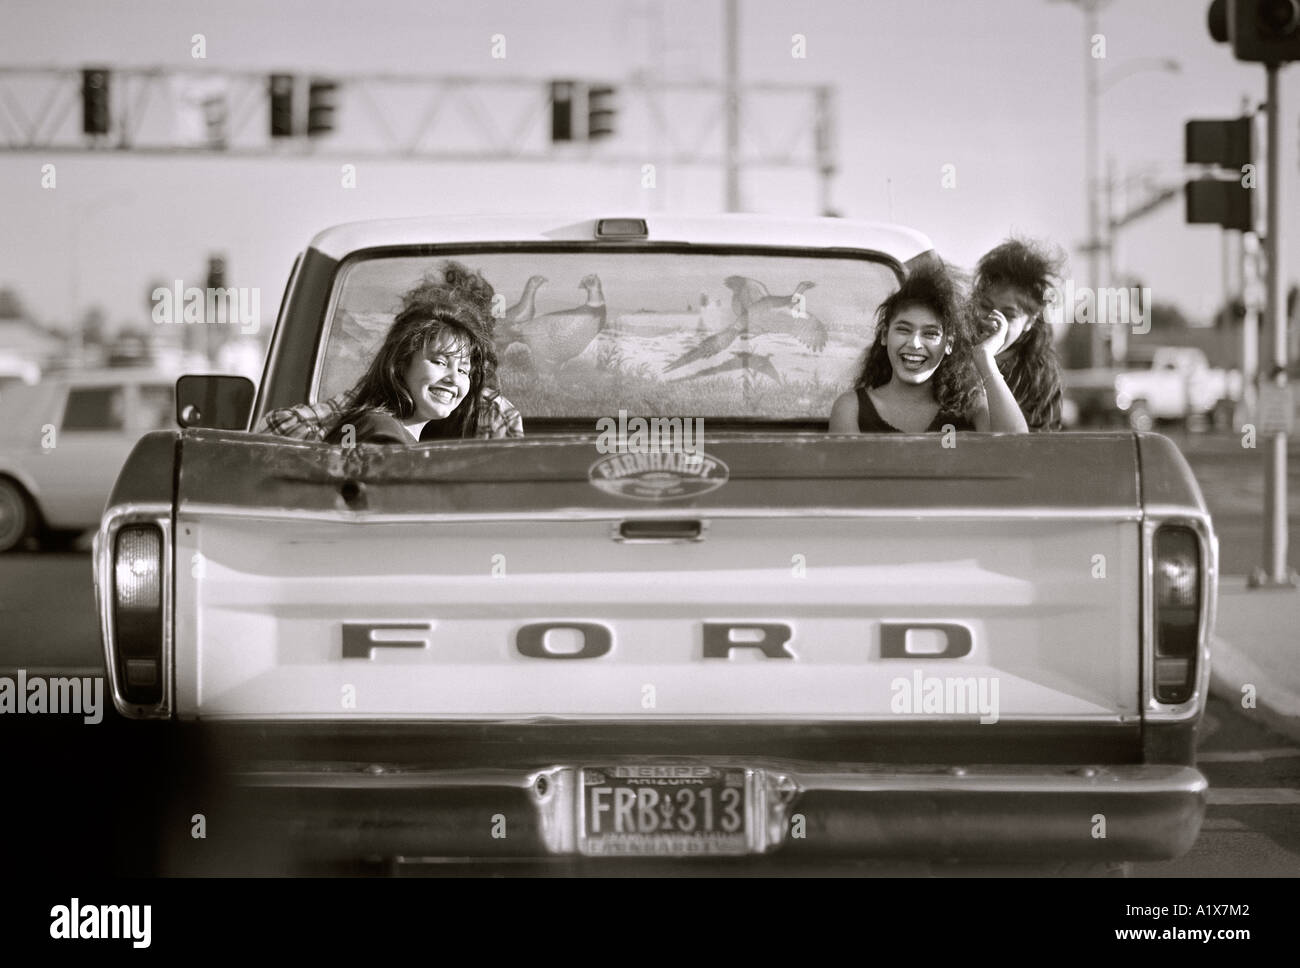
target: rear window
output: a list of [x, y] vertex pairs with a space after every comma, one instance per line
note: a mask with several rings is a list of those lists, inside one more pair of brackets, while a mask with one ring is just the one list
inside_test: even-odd
[[495, 314], [500, 389], [525, 417], [582, 419], [617, 414], [773, 419], [826, 419], [835, 397], [852, 384], [870, 339], [878, 305], [899, 283], [893, 268], [863, 256], [818, 256], [699, 251], [620, 250], [532, 251], [364, 259], [345, 267], [327, 331], [317, 397], [322, 400], [353, 386], [379, 348], [405, 292], [452, 257], [481, 272], [498, 294]]

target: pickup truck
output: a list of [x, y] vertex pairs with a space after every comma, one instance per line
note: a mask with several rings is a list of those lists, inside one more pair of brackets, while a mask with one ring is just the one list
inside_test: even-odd
[[1071, 403], [1070, 410], [1077, 415], [1075, 423], [1123, 424], [1140, 431], [1151, 431], [1158, 421], [1203, 422], [1209, 420], [1224, 428], [1230, 427], [1235, 403], [1242, 395], [1242, 380], [1239, 372], [1212, 368], [1204, 352], [1196, 347], [1163, 346], [1151, 348], [1129, 369], [1073, 371], [1066, 374], [1066, 395]]
[[[118, 478], [94, 546], [96, 593], [116, 710], [173, 732], [185, 750], [165, 856], [172, 872], [491, 870], [631, 871], [652, 863], [698, 871], [801, 870], [839, 863], [916, 863], [927, 869], [1098, 870], [1185, 853], [1199, 835], [1208, 785], [1193, 761], [1196, 730], [1206, 702], [1218, 543], [1193, 475], [1171, 441], [1151, 433], [829, 435], [830, 402], [849, 385], [873, 332], [876, 306], [933, 247], [911, 229], [849, 220], [652, 216], [645, 219], [418, 219], [351, 224], [321, 232], [295, 263], [258, 390], [236, 377], [182, 378], [176, 393], [181, 429], [147, 435]], [[270, 411], [331, 398], [355, 382], [409, 286], [453, 257], [477, 268], [504, 298], [498, 325], [522, 337], [503, 351], [498, 388], [522, 412], [524, 436], [344, 447], [259, 433]], [[594, 317], [589, 343], [557, 353], [547, 337]], [[672, 440], [642, 447], [653, 420]], [[201, 803], [207, 837], [191, 835]], [[686, 446], [673, 427], [701, 429]]]

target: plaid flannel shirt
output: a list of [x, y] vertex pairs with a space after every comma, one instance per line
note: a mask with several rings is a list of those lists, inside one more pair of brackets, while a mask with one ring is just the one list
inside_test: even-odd
[[[351, 406], [354, 398], [353, 391], [347, 390], [327, 400], [313, 404], [307, 403], [268, 412], [257, 428], [257, 432], [274, 434], [300, 440], [323, 441], [328, 430]], [[522, 419], [518, 410], [496, 390], [486, 389], [482, 393], [484, 406], [480, 410], [477, 438], [524, 437]]]

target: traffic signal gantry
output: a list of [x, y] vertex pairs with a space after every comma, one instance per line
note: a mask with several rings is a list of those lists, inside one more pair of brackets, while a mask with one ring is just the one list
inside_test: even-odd
[[[112, 67], [98, 64], [81, 67], [0, 67], [0, 152], [152, 154], [212, 154], [226, 157], [327, 158], [353, 163], [370, 159], [478, 163], [570, 162], [633, 170], [644, 186], [647, 167], [712, 167], [727, 170], [729, 186], [740, 170], [802, 170], [818, 178], [821, 212], [832, 212], [831, 187], [838, 170], [834, 88], [826, 84], [663, 80], [639, 74], [615, 82], [589, 78], [543, 79], [492, 74], [480, 76], [242, 70], [200, 67]], [[791, 118], [784, 130], [772, 126], [776, 116]]]

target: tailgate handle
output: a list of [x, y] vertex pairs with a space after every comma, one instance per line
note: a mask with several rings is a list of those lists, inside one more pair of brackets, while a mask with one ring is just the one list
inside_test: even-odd
[[613, 538], [618, 541], [655, 542], [697, 541], [703, 540], [704, 524], [698, 519], [635, 519], [620, 522]]

